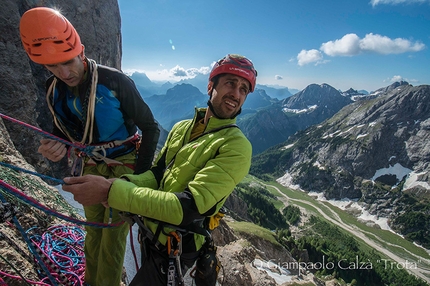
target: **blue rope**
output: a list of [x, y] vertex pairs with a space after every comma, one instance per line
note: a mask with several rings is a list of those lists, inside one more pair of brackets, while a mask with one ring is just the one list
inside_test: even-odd
[[62, 185], [65, 184], [63, 180], [55, 178], [45, 175], [35, 172], [25, 169], [19, 167], [6, 163], [0, 161], [0, 165], [7, 167], [16, 171], [18, 171], [34, 175], [45, 179], [50, 180], [57, 183]]
[[[78, 277], [84, 274], [85, 262], [84, 251], [83, 253], [85, 233], [83, 229], [75, 226], [67, 225], [55, 225], [55, 226], [48, 228], [48, 230], [41, 235], [36, 233], [30, 236], [31, 239], [39, 248], [58, 268], [57, 272], [61, 273], [69, 281], [69, 285], [77, 285], [76, 282], [80, 285], [82, 284], [81, 279]], [[28, 233], [37, 227], [33, 227], [26, 232]]]
[[[28, 238], [28, 237], [18, 221], [14, 215], [13, 220], [13, 221], [15, 225], [20, 232], [22, 236], [26, 242], [29, 248], [32, 253], [36, 258], [37, 259], [39, 264], [45, 272], [47, 275], [49, 279], [53, 284], [53, 285], [57, 285], [56, 281], [49, 271], [45, 264], [34, 248], [31, 241]], [[3, 203], [7, 202], [1, 193], [0, 194], [0, 199]]]
[[17, 197], [21, 200], [30, 205], [38, 209], [43, 211], [48, 214], [59, 218], [79, 225], [83, 225], [97, 227], [105, 228], [114, 227], [121, 225], [125, 222], [124, 221], [118, 222], [120, 223], [109, 224], [92, 222], [88, 222], [66, 216], [40, 204], [34, 199], [25, 195], [25, 194], [14, 187], [6, 183], [0, 179], [0, 189], [2, 189], [8, 193], [13, 195]]

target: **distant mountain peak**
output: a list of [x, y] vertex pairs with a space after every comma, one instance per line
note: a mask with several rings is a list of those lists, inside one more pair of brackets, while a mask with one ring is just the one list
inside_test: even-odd
[[[339, 104], [343, 106], [352, 102], [349, 98], [347, 99], [335, 88], [325, 83], [321, 84], [312, 84], [308, 85], [305, 89], [288, 98], [284, 100], [283, 104], [285, 108], [292, 109], [305, 109], [311, 106], [317, 105], [318, 106], [333, 106]], [[344, 101], [347, 100], [347, 102]]]
[[372, 95], [379, 94], [391, 91], [397, 88], [402, 86], [406, 86], [411, 85], [406, 81], [402, 81], [404, 80], [396, 82], [395, 82], [390, 85], [389, 86], [378, 89], [371, 93], [374, 94]]

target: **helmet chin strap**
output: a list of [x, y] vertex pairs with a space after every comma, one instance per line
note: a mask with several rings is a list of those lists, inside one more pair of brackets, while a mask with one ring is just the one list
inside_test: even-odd
[[[219, 119], [225, 119], [221, 117], [215, 112], [215, 111], [211, 102], [211, 96], [207, 103], [209, 108], [215, 117]], [[233, 119], [241, 113], [241, 107], [238, 112], [231, 117], [230, 119]]]

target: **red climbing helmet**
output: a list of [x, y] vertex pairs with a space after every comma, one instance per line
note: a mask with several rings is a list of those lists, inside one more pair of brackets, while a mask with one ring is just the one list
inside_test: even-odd
[[61, 63], [72, 59], [81, 53], [83, 49], [79, 35], [71, 23], [59, 12], [53, 9], [45, 7], [38, 7], [26, 11], [21, 18], [20, 23], [20, 30], [21, 40], [25, 50], [32, 61], [41, 64], [52, 64]]
[[250, 92], [253, 92], [256, 84], [257, 71], [254, 68], [253, 64], [250, 60], [243, 56], [235, 54], [228, 54], [223, 58], [216, 62], [211, 71], [209, 79], [210, 81], [216, 76], [224, 73], [228, 73], [240, 76], [246, 79], [250, 82], [251, 86]]

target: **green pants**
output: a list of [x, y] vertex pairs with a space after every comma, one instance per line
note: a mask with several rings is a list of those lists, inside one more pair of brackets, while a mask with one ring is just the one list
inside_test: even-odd
[[[106, 228], [86, 226], [86, 235], [84, 249], [86, 262], [85, 273], [85, 282], [91, 286], [116, 286], [120, 285], [123, 269], [123, 265], [126, 247], [126, 240], [130, 227], [128, 223], [124, 223], [119, 226]], [[108, 223], [110, 216], [112, 219], [112, 224], [117, 223], [122, 221], [118, 214], [119, 210], [107, 208], [100, 204], [97, 205], [84, 207], [85, 215], [88, 222]], [[123, 174], [130, 173], [134, 170], [122, 165], [110, 166], [104, 163], [99, 163], [95, 166], [91, 166], [85, 165], [83, 175], [93, 174], [102, 176], [106, 178], [112, 178], [119, 177]], [[135, 164], [136, 152], [131, 153], [114, 159], [128, 164]]]

